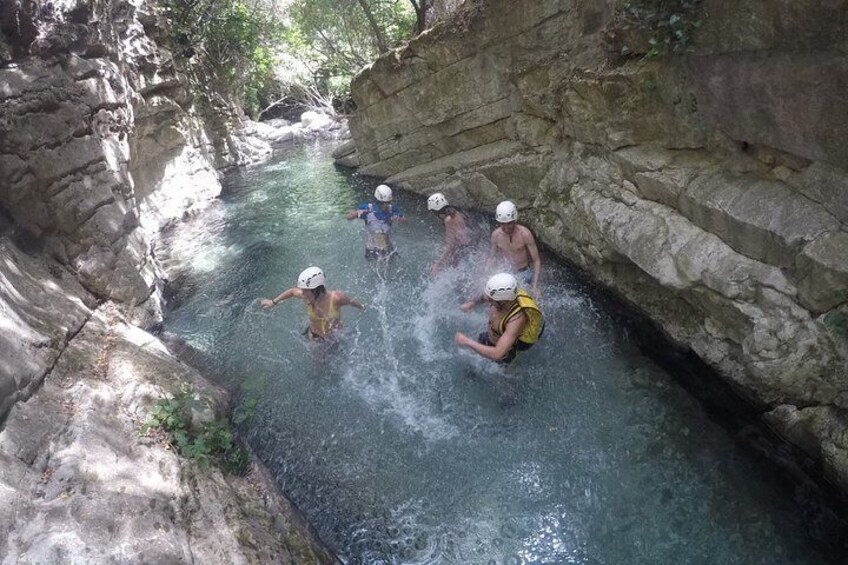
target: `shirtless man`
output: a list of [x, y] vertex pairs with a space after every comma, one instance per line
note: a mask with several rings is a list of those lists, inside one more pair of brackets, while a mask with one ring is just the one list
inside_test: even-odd
[[484, 294], [476, 299], [465, 303], [459, 308], [466, 313], [477, 305], [486, 302], [489, 306], [487, 331], [481, 334], [476, 341], [460, 332], [455, 333], [455, 343], [460, 347], [466, 347], [486, 358], [508, 366], [515, 358], [518, 352], [527, 350], [538, 341], [544, 330], [544, 319], [536, 303], [526, 292], [519, 288], [517, 279], [511, 273], [501, 273], [493, 276], [487, 281]]
[[331, 337], [335, 331], [341, 328], [340, 310], [342, 306], [350, 305], [363, 310], [364, 306], [341, 291], [328, 291], [325, 287], [325, 278], [321, 269], [317, 267], [310, 267], [302, 272], [298, 278], [297, 287], [289, 288], [272, 299], [261, 299], [260, 304], [263, 309], [269, 309], [281, 302], [290, 298], [295, 297], [302, 299], [306, 304], [306, 309], [309, 322], [306, 332], [307, 337], [312, 341], [323, 341]]
[[428, 198], [428, 210], [435, 212], [443, 222], [445, 227], [445, 243], [437, 260], [431, 267], [430, 272], [431, 276], [435, 276], [442, 268], [456, 264], [459, 260], [463, 251], [468, 248], [471, 242], [471, 235], [466, 223], [464, 216], [453, 207], [442, 193], [435, 193]]
[[[523, 282], [531, 285], [531, 291], [534, 296], [538, 296], [538, 287], [541, 265], [537, 246], [533, 235], [529, 229], [516, 223], [518, 215], [516, 205], [510, 201], [503, 201], [496, 208], [496, 219], [500, 226], [492, 232], [490, 249], [492, 257], [502, 257], [508, 262], [513, 273]], [[532, 262], [532, 274], [529, 266]]]

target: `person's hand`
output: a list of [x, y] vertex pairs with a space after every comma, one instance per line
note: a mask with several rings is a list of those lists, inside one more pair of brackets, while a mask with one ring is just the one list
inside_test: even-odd
[[457, 346], [466, 346], [470, 340], [467, 336], [460, 332], [455, 332], [454, 340]]
[[273, 308], [276, 304], [272, 301], [274, 300], [266, 299], [261, 299], [260, 302], [260, 306], [264, 309], [268, 309]]
[[471, 312], [475, 306], [475, 302], [471, 301], [468, 302], [464, 303], [463, 303], [459, 308], [462, 312], [467, 313]]

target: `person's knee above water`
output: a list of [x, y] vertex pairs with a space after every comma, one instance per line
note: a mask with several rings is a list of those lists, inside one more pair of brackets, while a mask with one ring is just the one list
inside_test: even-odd
[[298, 276], [297, 286], [284, 291], [272, 299], [263, 299], [259, 302], [262, 308], [268, 309], [289, 298], [296, 297], [304, 300], [309, 321], [306, 333], [310, 339], [326, 339], [342, 326], [340, 312], [342, 306], [353, 306], [361, 310], [365, 307], [342, 291], [327, 290], [325, 286], [325, 277], [323, 271], [317, 267], [309, 267]]
[[486, 302], [489, 306], [487, 331], [480, 335], [476, 342], [461, 332], [455, 333], [455, 343], [461, 347], [466, 347], [491, 360], [509, 365], [519, 351], [527, 350], [538, 341], [544, 330], [544, 322], [541, 311], [531, 296], [524, 290], [519, 287], [517, 279], [511, 273], [500, 273], [493, 276], [487, 281], [484, 294], [476, 299], [463, 304], [460, 309], [467, 313], [477, 305]]
[[531, 288], [532, 293], [537, 296], [541, 267], [540, 259], [535, 239], [531, 231], [526, 227], [517, 223], [518, 215], [517, 207], [510, 201], [504, 201], [497, 205], [495, 216], [499, 226], [492, 233], [490, 243], [490, 252], [493, 259], [502, 258], [508, 263], [512, 272]]
[[392, 204], [393, 195], [391, 188], [381, 183], [376, 189], [374, 195], [377, 203], [366, 203], [351, 211], [346, 214], [347, 220], [360, 219], [364, 220], [365, 226], [365, 256], [369, 259], [388, 256], [395, 250], [391, 238], [392, 225], [394, 221], [405, 221], [404, 214]]
[[437, 214], [444, 224], [445, 228], [445, 243], [436, 261], [431, 267], [430, 271], [431, 275], [435, 275], [442, 269], [456, 263], [463, 250], [468, 248], [471, 243], [471, 235], [464, 216], [451, 205], [443, 193], [435, 193], [428, 198], [428, 210]]

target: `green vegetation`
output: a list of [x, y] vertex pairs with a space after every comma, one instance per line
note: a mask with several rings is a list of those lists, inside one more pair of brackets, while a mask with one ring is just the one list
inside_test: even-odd
[[445, 18], [461, 4], [461, 0], [159, 0], [166, 25], [167, 34], [183, 67], [202, 81], [213, 80], [213, 88], [233, 95], [248, 114], [255, 118], [282, 104], [300, 109], [317, 108], [331, 112], [344, 108], [349, 95], [350, 80], [359, 70], [380, 55], [420, 32], [436, 18]]
[[415, 10], [409, 0], [389, 0], [364, 2], [366, 0], [295, 0], [290, 7], [288, 25], [285, 36], [284, 47], [290, 62], [288, 70], [293, 72], [283, 79], [283, 95], [288, 90], [313, 105], [327, 107], [332, 101], [347, 98], [351, 78], [361, 69], [384, 52], [414, 35], [417, 21]]
[[249, 114], [256, 114], [259, 104], [259, 93], [272, 78], [276, 60], [275, 51], [283, 36], [283, 27], [269, 2], [255, 0], [161, 0], [169, 34], [177, 55], [185, 60], [189, 68], [200, 67], [204, 74], [220, 81], [225, 90], [236, 96]]
[[[628, 0], [619, 8], [616, 19], [619, 28], [639, 31], [647, 37], [648, 48], [644, 51], [644, 58], [652, 58], [660, 55], [675, 54], [684, 54], [693, 51], [695, 33], [703, 24], [703, 0]], [[633, 45], [625, 43], [622, 47], [622, 54], [627, 55], [637, 52]]]
[[844, 307], [841, 307], [825, 314], [822, 319], [822, 321], [827, 328], [834, 334], [844, 339], [848, 337], [848, 308]]
[[141, 428], [141, 434], [147, 434], [152, 430], [157, 430], [165, 434], [167, 442], [172, 448], [183, 456], [196, 461], [199, 466], [205, 468], [214, 463], [227, 472], [238, 475], [244, 475], [247, 471], [250, 460], [249, 453], [238, 445], [233, 436], [229, 422], [223, 421], [206, 422], [200, 425], [193, 424], [191, 414], [193, 410], [203, 409], [203, 404], [192, 390], [184, 389], [169, 398], [163, 398], [152, 407], [150, 419]]

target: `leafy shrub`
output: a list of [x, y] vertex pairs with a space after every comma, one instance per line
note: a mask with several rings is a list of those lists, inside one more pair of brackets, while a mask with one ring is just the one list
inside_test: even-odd
[[247, 471], [250, 459], [247, 451], [238, 445], [233, 436], [229, 422], [223, 421], [216, 421], [204, 423], [198, 426], [192, 424], [191, 411], [197, 409], [201, 409], [204, 405], [190, 389], [184, 389], [169, 398], [160, 399], [152, 408], [150, 419], [141, 427], [141, 433], [146, 434], [155, 429], [160, 430], [166, 435], [169, 445], [182, 456], [196, 461], [199, 466], [205, 468], [214, 463], [227, 472], [238, 475], [244, 475]]
[[[695, 33], [703, 24], [703, 0], [628, 0], [619, 9], [616, 15], [616, 21], [619, 28], [636, 30], [646, 34], [649, 47], [643, 56], [650, 58], [666, 54], [684, 54], [693, 51]], [[626, 55], [633, 52], [633, 46], [623, 44], [621, 53]]]
[[189, 61], [189, 66], [200, 65], [225, 84], [226, 88], [240, 99], [249, 113], [254, 113], [258, 108], [257, 94], [271, 79], [276, 62], [275, 50], [282, 38], [283, 28], [270, 4], [260, 0], [160, 0], [167, 24], [168, 33], [178, 55]]

